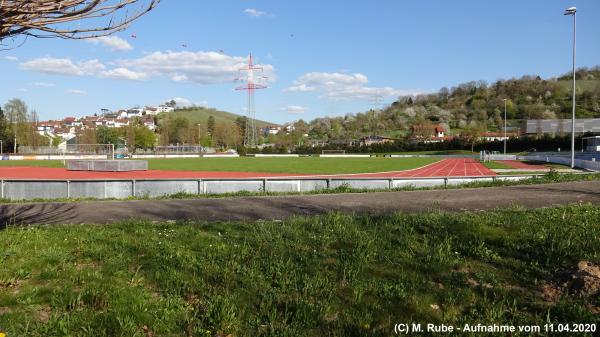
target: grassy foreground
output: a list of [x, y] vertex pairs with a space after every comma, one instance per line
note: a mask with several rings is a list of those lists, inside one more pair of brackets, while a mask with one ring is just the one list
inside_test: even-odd
[[452, 214], [433, 211], [418, 215], [350, 216], [337, 214], [272, 222], [207, 224], [190, 222], [159, 224], [133, 221], [103, 226], [87, 225], [22, 228], [8, 228], [0, 233], [0, 327], [11, 336], [392, 336], [395, 323], [498, 324], [529, 325], [547, 323], [600, 323], [600, 317], [591, 311], [600, 305], [600, 299], [564, 294], [552, 302], [543, 302], [540, 290], [563, 271], [572, 269], [580, 259], [600, 263], [600, 207], [587, 205], [573, 206], [532, 210], [514, 209], [490, 212]]
[[[334, 174], [378, 172], [407, 170], [416, 168], [439, 161], [439, 158], [358, 158], [334, 158], [302, 157], [298, 158], [290, 157], [279, 158], [263, 157], [241, 157], [237, 158], [182, 158], [148, 159], [149, 170], [169, 170], [202, 171], [285, 173], [308, 174]], [[18, 166], [49, 167], [59, 168], [64, 166], [61, 161], [47, 160], [25, 160], [23, 161], [0, 161], [0, 167]]]

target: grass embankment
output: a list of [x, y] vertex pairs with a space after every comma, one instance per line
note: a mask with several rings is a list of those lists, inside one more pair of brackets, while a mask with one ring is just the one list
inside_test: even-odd
[[392, 336], [395, 323], [498, 324], [526, 325], [552, 323], [600, 323], [600, 318], [591, 311], [600, 305], [600, 298], [580, 297], [565, 293], [551, 302], [543, 301], [539, 292], [563, 271], [571, 270], [581, 259], [600, 263], [600, 207], [587, 205], [532, 210], [514, 209], [490, 212], [453, 214], [434, 212], [416, 215], [360, 216], [331, 215], [271, 222], [206, 224], [189, 222], [158, 224], [132, 221], [103, 226], [85, 225], [24, 228], [8, 228], [0, 233], [0, 326], [13, 336]]
[[[235, 158], [182, 158], [148, 159], [149, 170], [214, 171], [239, 172], [289, 173], [302, 174], [343, 174], [411, 170], [440, 160], [433, 158], [352, 158], [287, 157], [281, 158], [259, 157], [237, 157]], [[51, 167], [64, 167], [61, 161], [0, 161], [0, 167], [16, 166]]]

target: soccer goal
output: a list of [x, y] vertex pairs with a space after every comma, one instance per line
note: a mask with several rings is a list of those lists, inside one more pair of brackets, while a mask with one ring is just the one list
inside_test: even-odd
[[64, 150], [63, 154], [66, 155], [96, 156], [98, 156], [98, 159], [103, 159], [100, 157], [104, 156], [107, 159], [114, 159], [114, 154], [115, 150], [114, 148], [114, 144], [67, 144]]
[[345, 155], [346, 153], [346, 151], [344, 150], [322, 150], [322, 155]]

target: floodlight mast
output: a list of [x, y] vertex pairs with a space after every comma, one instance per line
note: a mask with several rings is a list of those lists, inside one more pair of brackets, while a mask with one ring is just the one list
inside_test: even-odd
[[[245, 84], [236, 88], [235, 90], [243, 90], [247, 91], [247, 116], [244, 137], [244, 146], [253, 148], [257, 146], [257, 134], [255, 118], [256, 118], [254, 92], [255, 90], [264, 89], [268, 87], [258, 83], [256, 83], [255, 71], [263, 72], [263, 68], [254, 65], [252, 55], [250, 53], [247, 66], [238, 70], [241, 72], [246, 72], [246, 75], [243, 79], [240, 75], [236, 80], [245, 81]], [[267, 77], [261, 75], [260, 79], [266, 79]]]
[[504, 145], [504, 155], [508, 154], [507, 153], [507, 99], [505, 98], [503, 99], [504, 103]]
[[572, 65], [573, 82], [572, 95], [572, 115], [571, 150], [571, 168], [575, 168], [575, 128], [576, 118], [575, 114], [576, 110], [576, 50], [576, 7], [570, 7], [565, 10], [564, 15], [573, 15], [573, 42]]

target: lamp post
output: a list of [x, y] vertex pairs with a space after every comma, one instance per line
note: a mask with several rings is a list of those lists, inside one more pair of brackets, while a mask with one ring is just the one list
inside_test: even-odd
[[573, 80], [572, 105], [572, 119], [571, 156], [571, 168], [575, 168], [575, 125], [576, 121], [575, 117], [576, 105], [576, 72], [575, 68], [576, 60], [576, 7], [571, 7], [566, 9], [564, 15], [573, 15], [573, 55], [572, 53], [573, 60], [572, 64]]
[[507, 99], [505, 98], [503, 99], [504, 103], [504, 155], [506, 155], [507, 149]]

